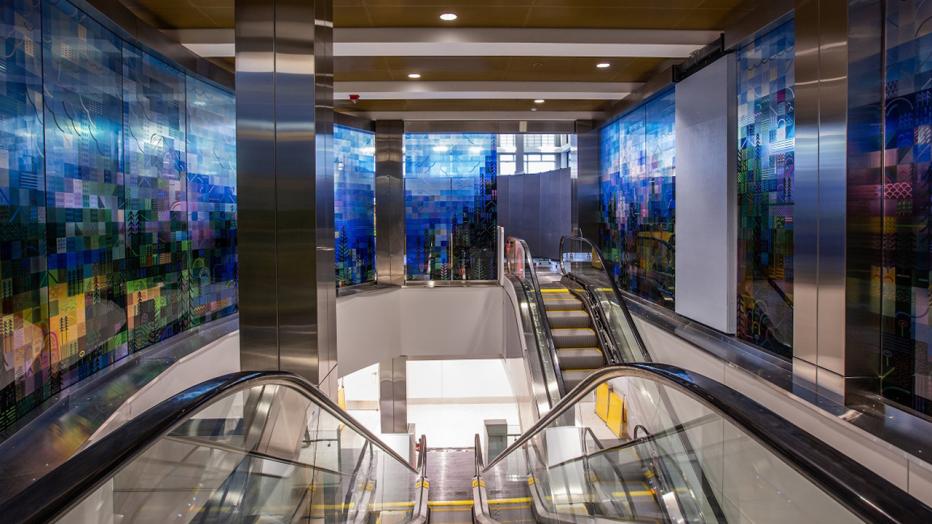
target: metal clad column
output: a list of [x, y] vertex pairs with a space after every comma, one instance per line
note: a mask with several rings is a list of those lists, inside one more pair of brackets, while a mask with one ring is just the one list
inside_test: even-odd
[[[845, 362], [846, 206], [847, 144], [848, 0], [821, 0], [820, 10], [819, 77], [819, 231], [818, 366], [841, 376], [846, 375]], [[819, 380], [820, 385], [826, 385], [824, 380]]]
[[407, 410], [406, 369], [407, 357], [402, 356], [380, 361], [379, 368], [380, 395], [379, 400], [381, 427], [381, 432], [386, 434], [395, 433], [408, 433]]
[[794, 322], [794, 355], [797, 373], [838, 394], [843, 394], [843, 378], [848, 372], [845, 365], [847, 164], [848, 0], [798, 0], [796, 6], [796, 165], [794, 220], [795, 241]]
[[375, 121], [376, 144], [376, 258], [378, 283], [397, 286], [403, 285], [405, 280], [405, 209], [404, 205], [403, 152], [404, 121]]
[[819, 225], [819, 44], [819, 0], [798, 0], [796, 4], [795, 25], [796, 36], [795, 47], [795, 91], [796, 112], [795, 165], [793, 197], [794, 244], [793, 319], [793, 357], [814, 366], [817, 362], [818, 344], [818, 257]]
[[240, 249], [241, 359], [242, 369], [281, 369], [298, 373], [331, 394], [335, 393], [336, 352], [332, 148], [332, 0], [242, 0], [236, 2], [238, 183], [240, 190]]
[[597, 242], [600, 219], [600, 149], [599, 129], [594, 126], [592, 121], [576, 121], [577, 156], [577, 177], [574, 181], [574, 206], [572, 220], [574, 229], [579, 227], [585, 237]]

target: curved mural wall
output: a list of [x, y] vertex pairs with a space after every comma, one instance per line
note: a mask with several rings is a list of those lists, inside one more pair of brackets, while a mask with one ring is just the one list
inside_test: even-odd
[[120, 37], [64, 0], [27, 1], [13, 0], [0, 7], [0, 30], [4, 52], [0, 54], [0, 268], [0, 341], [3, 345], [0, 372], [0, 429], [9, 425], [43, 400], [131, 353], [204, 322], [236, 312], [236, 229], [235, 102], [232, 93], [189, 75]]

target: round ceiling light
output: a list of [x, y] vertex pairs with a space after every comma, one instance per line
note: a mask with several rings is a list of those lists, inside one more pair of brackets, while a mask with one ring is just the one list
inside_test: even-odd
[[407, 75], [409, 79], [420, 79], [421, 77], [422, 76], [418, 73], [410, 73]]
[[596, 65], [597, 68], [604, 69], [609, 68], [611, 64], [607, 62], [601, 62]]
[[440, 15], [440, 19], [447, 22], [454, 21], [458, 19], [458, 15], [454, 13], [444, 13]]

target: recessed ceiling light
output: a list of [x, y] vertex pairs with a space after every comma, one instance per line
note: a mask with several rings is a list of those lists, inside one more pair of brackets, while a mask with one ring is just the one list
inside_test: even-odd
[[454, 13], [444, 13], [440, 15], [440, 19], [444, 21], [453, 21], [457, 20], [458, 16]]
[[420, 79], [421, 77], [422, 76], [418, 73], [410, 73], [407, 75], [409, 79]]
[[537, 108], [536, 107], [532, 107], [531, 106], [530, 111], [535, 112], [537, 111]]
[[611, 64], [607, 62], [601, 62], [596, 65], [596, 67], [602, 69], [609, 68]]
[[534, 102], [536, 104], [541, 104], [545, 103], [545, 100], [543, 99], [535, 99]]

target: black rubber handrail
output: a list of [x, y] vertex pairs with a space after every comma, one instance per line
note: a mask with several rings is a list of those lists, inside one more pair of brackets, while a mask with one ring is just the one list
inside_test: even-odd
[[542, 327], [544, 331], [546, 340], [547, 350], [550, 356], [557, 382], [559, 396], [561, 397], [566, 394], [567, 390], [560, 366], [559, 361], [559, 356], [553, 341], [553, 337], [544, 303], [540, 285], [533, 262], [533, 258], [527, 242], [523, 239], [515, 237], [509, 237], [507, 240], [519, 244], [524, 254], [525, 271], [530, 273], [533, 290], [539, 311], [538, 317], [541, 319]]
[[292, 388], [305, 395], [324, 410], [417, 475], [415, 468], [305, 379], [291, 373], [276, 371], [257, 371], [232, 373], [208, 380], [173, 396], [136, 417], [33, 483], [26, 490], [0, 504], [0, 513], [6, 523], [39, 523], [52, 521], [77, 504], [126, 465], [200, 410], [223, 397], [248, 388], [263, 385], [280, 385]]
[[639, 378], [669, 387], [701, 403], [744, 432], [858, 517], [867, 522], [909, 524], [919, 522], [932, 522], [932, 509], [862, 465], [744, 395], [716, 381], [699, 374], [670, 365], [655, 363], [631, 363], [601, 369], [593, 372], [564, 397], [556, 406], [483, 468], [485, 474], [557, 421], [606, 381], [618, 378]]
[[[584, 237], [578, 236], [563, 236], [560, 241], [560, 265], [561, 273], [577, 282], [584, 287], [591, 293], [588, 283], [583, 280], [566, 269], [563, 255], [566, 242], [571, 241], [580, 242], [588, 245], [592, 253], [597, 257], [603, 273], [610, 285], [617, 302], [622, 310], [626, 321], [631, 328], [636, 343], [644, 361], [650, 361], [651, 359], [644, 343], [624, 300], [615, 280], [608, 271], [608, 267], [600, 249], [592, 242]], [[614, 334], [610, 331], [607, 333], [614, 339]], [[617, 340], [613, 340], [617, 349]], [[622, 355], [616, 355], [620, 358]]]

